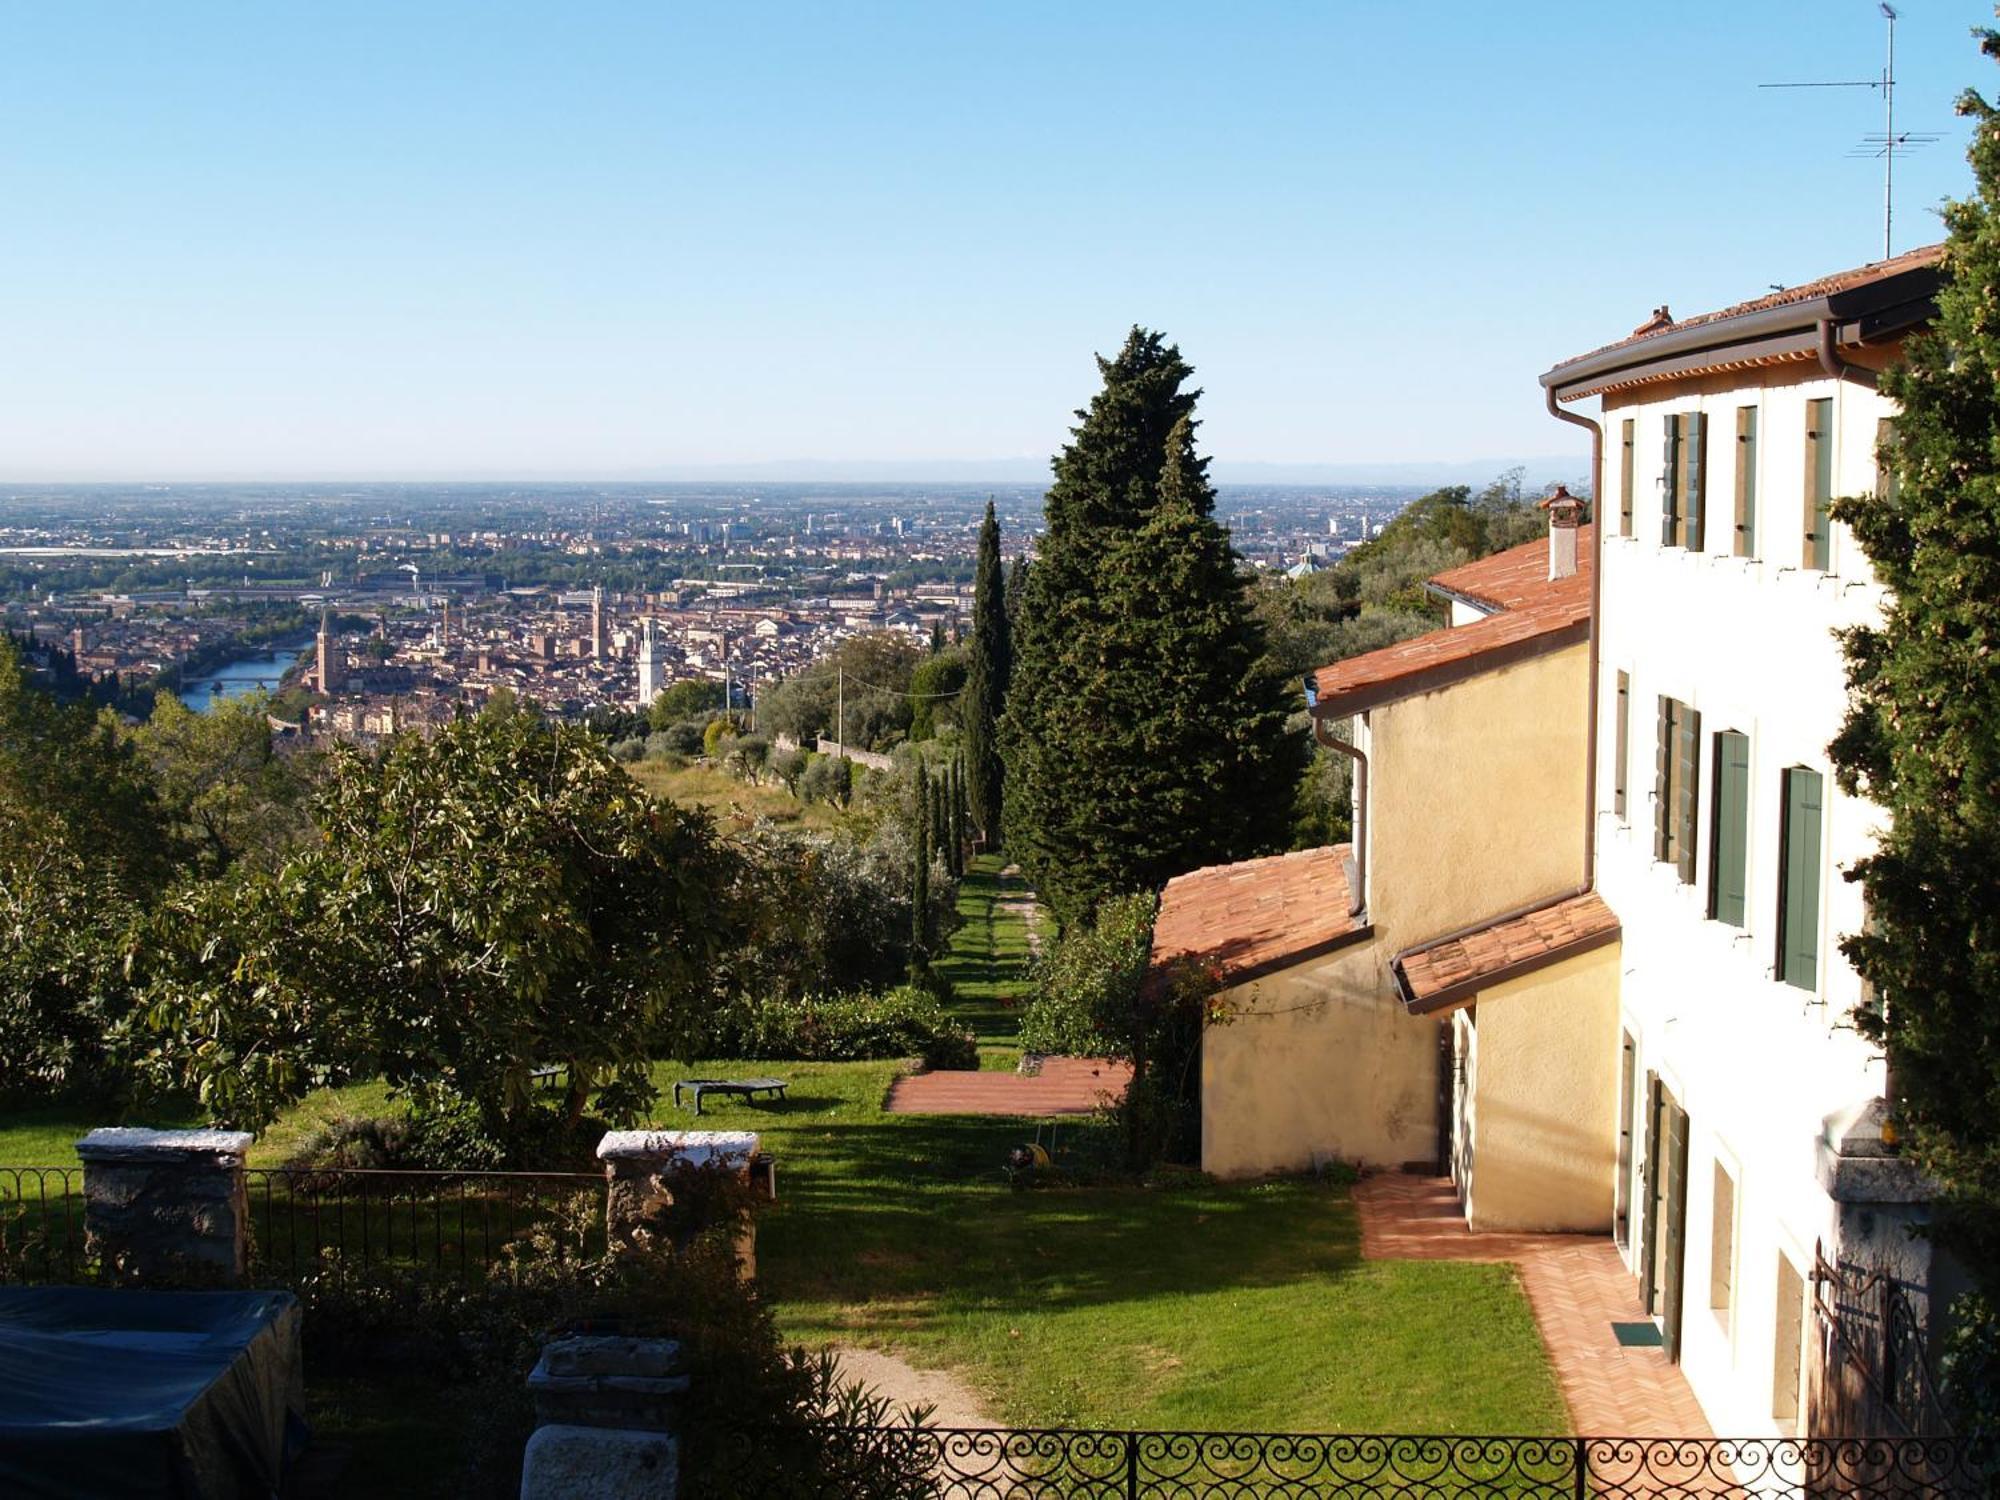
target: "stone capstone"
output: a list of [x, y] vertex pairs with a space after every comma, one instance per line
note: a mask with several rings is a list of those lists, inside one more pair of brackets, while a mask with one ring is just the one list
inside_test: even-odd
[[217, 1165], [240, 1164], [256, 1137], [252, 1133], [201, 1129], [153, 1129], [134, 1127], [99, 1127], [74, 1143], [82, 1161], [190, 1162], [207, 1159]]
[[674, 1500], [678, 1492], [678, 1440], [669, 1433], [557, 1424], [537, 1428], [526, 1446], [520, 1495], [522, 1500]]
[[674, 1340], [603, 1336], [573, 1336], [548, 1342], [527, 1381], [539, 1422], [582, 1427], [677, 1431], [681, 1400], [690, 1383], [679, 1371], [681, 1346]]
[[697, 1130], [679, 1131], [633, 1130], [606, 1133], [595, 1152], [606, 1163], [633, 1162], [660, 1164], [672, 1161], [694, 1166], [720, 1165], [746, 1168], [759, 1150], [760, 1138], [756, 1132], [709, 1131]]

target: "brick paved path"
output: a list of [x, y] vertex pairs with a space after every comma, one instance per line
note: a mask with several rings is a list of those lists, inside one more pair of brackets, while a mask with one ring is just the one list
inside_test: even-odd
[[884, 1107], [887, 1112], [902, 1114], [968, 1114], [1035, 1117], [1091, 1114], [1108, 1101], [1121, 1097], [1130, 1077], [1130, 1064], [1092, 1059], [1046, 1058], [1037, 1077], [1008, 1072], [936, 1071], [899, 1077], [891, 1087]]
[[1364, 1258], [1500, 1261], [1515, 1263], [1549, 1353], [1576, 1433], [1589, 1436], [1709, 1437], [1711, 1430], [1679, 1367], [1668, 1361], [1663, 1348], [1619, 1346], [1610, 1324], [1646, 1321], [1637, 1286], [1608, 1237], [1596, 1235], [1474, 1234], [1467, 1229], [1450, 1179], [1379, 1173], [1363, 1179], [1355, 1188]]

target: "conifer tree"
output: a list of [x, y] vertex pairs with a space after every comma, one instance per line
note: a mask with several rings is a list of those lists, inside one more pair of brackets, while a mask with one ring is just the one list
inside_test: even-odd
[[1196, 390], [1185, 388], [1192, 369], [1160, 335], [1135, 328], [1116, 359], [1098, 361], [1105, 381], [1055, 462], [1055, 481], [1044, 504], [1047, 526], [1021, 599], [1014, 676], [1002, 722], [1007, 837], [1011, 850], [1064, 924], [1086, 917], [1108, 896], [1158, 888], [1177, 873], [1283, 848], [1307, 743], [1286, 726], [1291, 694], [1272, 666], [1226, 531], [1212, 519], [1214, 496], [1194, 444]]
[[1004, 770], [998, 742], [998, 724], [1005, 702], [1012, 662], [1008, 601], [1001, 557], [1000, 532], [993, 503], [989, 499], [980, 533], [975, 579], [972, 652], [964, 695], [963, 724], [971, 822], [989, 850], [1000, 844]]
[[[2000, 553], [2000, 117], [2000, 109], [1968, 90], [1958, 108], [1977, 122], [1969, 152], [1976, 192], [1944, 208], [1948, 233], [1936, 322], [1907, 342], [1899, 365], [1882, 375], [1880, 387], [1901, 409], [1879, 456], [1887, 480], [1874, 494], [1837, 501], [1834, 514], [1853, 529], [1881, 582], [1893, 591], [1878, 625], [1846, 633], [1849, 715], [1830, 750], [1841, 785], [1886, 807], [1891, 824], [1874, 853], [1849, 872], [1866, 888], [1869, 927], [1842, 945], [1874, 993], [1858, 1023], [1887, 1044], [1895, 1113], [1906, 1148], [1946, 1191], [1939, 1226], [1966, 1266], [1984, 1269], [1989, 1371], [2000, 1372], [2000, 915]], [[2000, 59], [2000, 33], [1983, 31], [1983, 52]]]

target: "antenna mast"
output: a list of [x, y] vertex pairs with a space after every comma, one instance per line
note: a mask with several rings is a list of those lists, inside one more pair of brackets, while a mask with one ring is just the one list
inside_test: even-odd
[[1941, 137], [1935, 132], [1897, 132], [1894, 123], [1895, 52], [1894, 35], [1899, 13], [1885, 0], [1877, 4], [1887, 31], [1885, 65], [1879, 79], [1764, 83], [1759, 88], [1864, 88], [1881, 90], [1885, 109], [1885, 129], [1880, 135], [1868, 134], [1847, 155], [1853, 158], [1881, 158], [1884, 162], [1883, 234], [1883, 260], [1893, 257], [1893, 177], [1895, 156], [1899, 146], [1906, 151], [1935, 141]]

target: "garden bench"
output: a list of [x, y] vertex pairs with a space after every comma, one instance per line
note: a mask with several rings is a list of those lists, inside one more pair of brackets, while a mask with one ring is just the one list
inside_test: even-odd
[[781, 1099], [786, 1096], [788, 1082], [770, 1077], [746, 1079], [687, 1079], [676, 1081], [673, 1086], [673, 1098], [676, 1109], [681, 1106], [683, 1089], [691, 1093], [694, 1104], [694, 1114], [699, 1117], [703, 1112], [702, 1102], [704, 1094], [711, 1093], [737, 1097], [752, 1103], [758, 1094], [771, 1094]]

